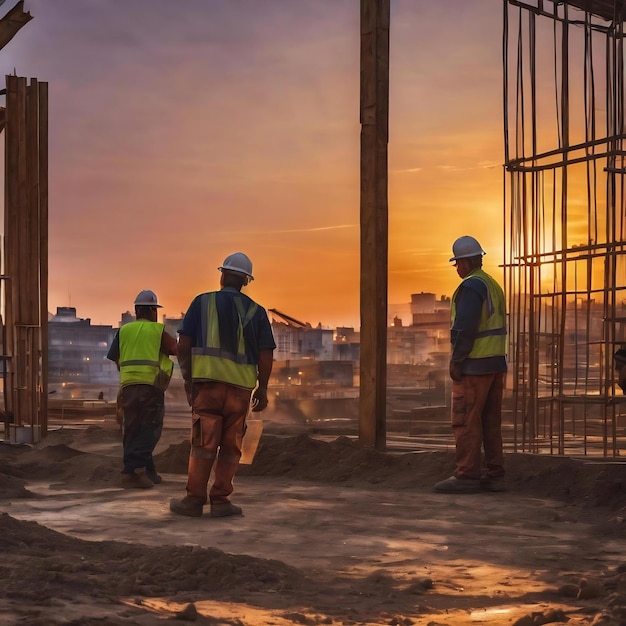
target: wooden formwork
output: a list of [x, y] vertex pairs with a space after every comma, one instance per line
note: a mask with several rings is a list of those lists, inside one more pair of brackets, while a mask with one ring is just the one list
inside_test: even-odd
[[5, 426], [5, 439], [13, 428], [27, 431], [32, 442], [47, 432], [47, 370], [48, 348], [47, 326], [48, 306], [48, 83], [16, 76], [6, 76], [5, 142], [5, 184], [3, 293], [2, 304], [3, 326], [3, 379]]

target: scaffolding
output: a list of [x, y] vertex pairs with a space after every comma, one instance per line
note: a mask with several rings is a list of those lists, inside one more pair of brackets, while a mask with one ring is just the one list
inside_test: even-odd
[[613, 359], [615, 350], [626, 345], [626, 262], [624, 178], [624, 98], [623, 1], [602, 1], [504, 0], [503, 44], [505, 169], [504, 184], [504, 272], [509, 314], [511, 403], [515, 450], [536, 453], [618, 456], [626, 429], [626, 398], [616, 386]]

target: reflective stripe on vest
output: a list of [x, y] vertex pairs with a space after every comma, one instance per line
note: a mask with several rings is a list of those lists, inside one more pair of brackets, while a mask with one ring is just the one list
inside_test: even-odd
[[210, 380], [223, 382], [247, 389], [254, 389], [257, 382], [257, 365], [248, 363], [245, 348], [244, 329], [254, 316], [258, 307], [254, 302], [245, 313], [241, 297], [235, 294], [234, 299], [238, 317], [238, 342], [236, 354], [221, 347], [218, 316], [216, 304], [216, 291], [202, 295], [200, 304], [202, 313], [202, 332], [203, 346], [192, 348], [192, 380], [196, 382]]
[[[507, 346], [506, 333], [506, 308], [504, 294], [501, 288], [495, 280], [481, 269], [473, 271], [463, 279], [476, 278], [480, 279], [487, 287], [487, 297], [483, 304], [481, 318], [476, 336], [468, 358], [484, 358], [494, 356], [505, 356]], [[451, 307], [451, 316], [453, 325], [456, 315], [456, 298], [459, 291], [458, 287], [452, 298]]]
[[120, 369], [120, 383], [122, 387], [134, 384], [150, 384], [164, 391], [167, 387], [171, 378], [174, 364], [167, 356], [161, 352], [161, 339], [164, 328], [162, 324], [146, 320], [139, 320], [122, 326], [119, 331]]

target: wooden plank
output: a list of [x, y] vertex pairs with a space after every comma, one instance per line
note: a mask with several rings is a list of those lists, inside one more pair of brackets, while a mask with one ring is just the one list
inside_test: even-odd
[[26, 90], [26, 185], [26, 246], [28, 254], [25, 264], [24, 317], [22, 322], [28, 326], [26, 345], [26, 354], [25, 369], [26, 381], [25, 400], [26, 404], [25, 417], [32, 426], [39, 424], [38, 400], [39, 396], [39, 316], [40, 312], [39, 293], [39, 167], [39, 92], [37, 79], [32, 79]]
[[360, 103], [361, 125], [361, 194], [360, 203], [361, 225], [361, 295], [360, 310], [361, 316], [359, 430], [359, 438], [362, 443], [384, 450], [386, 446], [386, 390], [388, 255], [388, 114], [389, 92], [389, 34], [390, 0], [361, 0], [361, 88]]
[[13, 391], [15, 384], [15, 363], [14, 308], [15, 304], [14, 285], [14, 279], [17, 262], [17, 221], [15, 216], [17, 203], [17, 136], [15, 132], [17, 105], [17, 76], [6, 76], [6, 90], [5, 163], [5, 194], [4, 231], [5, 271], [6, 279], [4, 283], [5, 295], [5, 347], [5, 353], [10, 359], [6, 364], [8, 370], [5, 376], [4, 385], [5, 408], [10, 414], [15, 414], [15, 400]]
[[26, 79], [18, 76], [16, 88], [17, 93], [14, 130], [17, 138], [17, 158], [16, 177], [17, 191], [14, 218], [16, 222], [16, 242], [17, 252], [13, 283], [15, 346], [14, 352], [15, 366], [15, 386], [14, 390], [15, 402], [15, 424], [19, 426], [28, 423], [27, 415], [26, 396], [27, 379], [26, 372], [27, 339], [23, 328], [25, 311], [24, 300], [25, 286], [27, 282], [27, 273], [25, 269], [28, 265], [27, 234], [26, 126]]
[[48, 177], [48, 118], [48, 82], [41, 82], [39, 86], [39, 143], [38, 147], [39, 159], [39, 216], [40, 226], [39, 230], [40, 286], [40, 314], [41, 340], [41, 384], [40, 415], [41, 433], [42, 437], [47, 433], [48, 393], [48, 241], [48, 200], [49, 196]]
[[12, 9], [0, 19], [0, 49], [4, 48], [13, 38], [25, 24], [29, 22], [32, 18], [29, 12], [24, 12], [23, 8], [24, 4], [24, 0], [20, 0]]

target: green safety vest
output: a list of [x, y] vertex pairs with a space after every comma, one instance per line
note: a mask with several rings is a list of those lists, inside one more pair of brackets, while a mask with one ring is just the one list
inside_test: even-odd
[[149, 384], [163, 391], [167, 390], [173, 371], [173, 361], [161, 351], [161, 340], [164, 329], [163, 324], [146, 320], [140, 320], [123, 325], [119, 330], [120, 370], [120, 385]]
[[254, 302], [245, 313], [241, 297], [235, 294], [234, 299], [238, 315], [238, 345], [236, 354], [221, 347], [218, 316], [216, 304], [216, 291], [201, 295], [202, 327], [203, 345], [192, 349], [191, 366], [193, 382], [210, 381], [219, 381], [248, 389], [255, 389], [257, 382], [257, 365], [248, 363], [245, 347], [244, 329], [252, 319], [258, 307]]
[[[478, 331], [468, 358], [484, 358], [494, 356], [505, 356], [507, 351], [506, 326], [506, 309], [504, 293], [499, 285], [494, 279], [481, 269], [476, 269], [463, 279], [478, 278], [486, 284], [488, 294], [483, 306]], [[460, 286], [453, 295], [451, 305], [451, 316], [453, 324], [456, 316], [456, 297]]]

